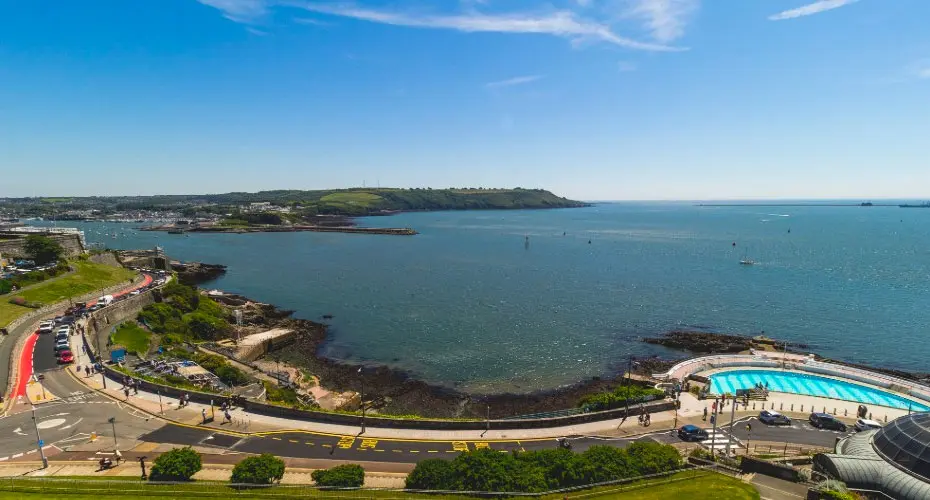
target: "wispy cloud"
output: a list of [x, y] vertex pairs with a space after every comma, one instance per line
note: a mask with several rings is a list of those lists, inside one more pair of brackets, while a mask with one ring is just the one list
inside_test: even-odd
[[221, 11], [225, 17], [236, 22], [245, 23], [250, 23], [268, 14], [268, 0], [196, 0], [200, 3], [217, 9]]
[[259, 36], [266, 36], [268, 33], [252, 27], [245, 27], [246, 31], [254, 35]]
[[914, 62], [910, 65], [908, 69], [908, 73], [914, 78], [921, 79], [930, 79], [930, 59], [925, 59]]
[[323, 26], [330, 26], [333, 24], [327, 22], [316, 19], [310, 18], [295, 18], [293, 22], [300, 24], [325, 27]]
[[677, 39], [684, 35], [685, 28], [699, 8], [699, 0], [626, 0], [628, 5], [622, 16], [641, 20], [645, 27], [656, 41], [663, 43], [667, 43]]
[[495, 89], [531, 83], [539, 80], [543, 77], [540, 75], [529, 75], [525, 76], [519, 76], [500, 81], [490, 82], [484, 85], [485, 88], [491, 89]]
[[842, 7], [854, 3], [859, 0], [818, 0], [818, 1], [793, 9], [783, 11], [779, 13], [769, 16], [769, 20], [775, 21], [791, 19], [807, 16]]
[[435, 29], [446, 29], [467, 32], [517, 33], [534, 34], [542, 34], [567, 38], [575, 42], [594, 40], [632, 49], [651, 51], [678, 51], [682, 49], [661, 44], [638, 41], [618, 35], [608, 25], [581, 18], [570, 11], [556, 11], [545, 15], [522, 14], [484, 14], [476, 12], [469, 12], [458, 14], [438, 14], [434, 15], [366, 8], [350, 5], [338, 5], [311, 3], [303, 6], [307, 11], [377, 23], [399, 26]]

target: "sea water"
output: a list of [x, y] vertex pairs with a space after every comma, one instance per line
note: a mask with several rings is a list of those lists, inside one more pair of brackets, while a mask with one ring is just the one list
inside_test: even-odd
[[[85, 229], [87, 240], [115, 248], [164, 248], [172, 258], [229, 265], [228, 275], [207, 286], [240, 293], [296, 311], [296, 316], [313, 320], [331, 314], [331, 337], [322, 350], [326, 356], [354, 363], [384, 364], [407, 372], [418, 379], [475, 392], [528, 391], [552, 388], [624, 369], [629, 356], [684, 354], [640, 342], [640, 337], [658, 335], [675, 328], [769, 336], [810, 345], [810, 349], [831, 357], [903, 369], [926, 370], [930, 346], [930, 210], [889, 207], [704, 207], [686, 203], [623, 203], [564, 210], [431, 212], [359, 219], [362, 226], [413, 227], [421, 233], [413, 237], [330, 233], [178, 234], [134, 231], [136, 224], [60, 223]], [[756, 261], [754, 266], [739, 265], [744, 257]]]

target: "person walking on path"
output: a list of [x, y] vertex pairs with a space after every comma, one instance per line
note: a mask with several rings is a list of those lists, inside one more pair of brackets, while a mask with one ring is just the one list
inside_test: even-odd
[[702, 422], [707, 420], [708, 410], [706, 406], [705, 406], [703, 410]]
[[124, 395], [125, 393], [125, 399], [126, 397], [127, 401], [130, 395], [130, 391], [128, 386], [125, 386], [123, 389]]
[[228, 410], [229, 409], [225, 410], [224, 411], [224, 423], [230, 423], [230, 425], [232, 421], [231, 416]]
[[202, 410], [202, 423], [205, 424], [207, 423], [207, 417], [206, 410], [204, 407]]

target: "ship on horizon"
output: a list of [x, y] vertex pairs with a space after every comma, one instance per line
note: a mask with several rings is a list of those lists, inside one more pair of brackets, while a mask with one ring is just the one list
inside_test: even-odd
[[930, 208], [930, 201], [919, 204], [902, 204], [898, 206], [901, 208]]

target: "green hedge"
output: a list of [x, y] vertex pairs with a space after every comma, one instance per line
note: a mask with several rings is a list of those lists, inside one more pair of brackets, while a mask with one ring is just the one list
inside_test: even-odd
[[235, 483], [260, 484], [269, 484], [282, 480], [285, 470], [285, 463], [279, 458], [273, 455], [265, 453], [258, 456], [249, 457], [237, 463], [232, 472], [230, 482]]
[[201, 455], [188, 446], [183, 448], [176, 448], [169, 451], [158, 456], [153, 463], [150, 476], [151, 480], [162, 481], [187, 481], [202, 468]]
[[639, 404], [642, 402], [663, 398], [665, 394], [663, 391], [652, 388], [647, 388], [635, 386], [621, 386], [615, 389], [611, 392], [602, 392], [585, 395], [579, 401], [578, 406], [584, 408], [589, 411], [599, 411], [622, 407], [629, 401], [629, 404]]
[[636, 442], [625, 449], [607, 446], [594, 446], [579, 454], [566, 449], [553, 449], [525, 452], [503, 453], [489, 449], [485, 449], [463, 453], [451, 461], [433, 459], [420, 462], [407, 478], [406, 487], [410, 489], [466, 491], [489, 491], [530, 493], [630, 478], [650, 474], [673, 471], [681, 466], [681, 457], [674, 447], [652, 442]]
[[361, 466], [354, 464], [346, 464], [327, 469], [323, 469], [312, 472], [311, 477], [318, 486], [331, 487], [341, 487], [345, 488], [354, 487], [361, 487], [364, 482], [364, 470]]

